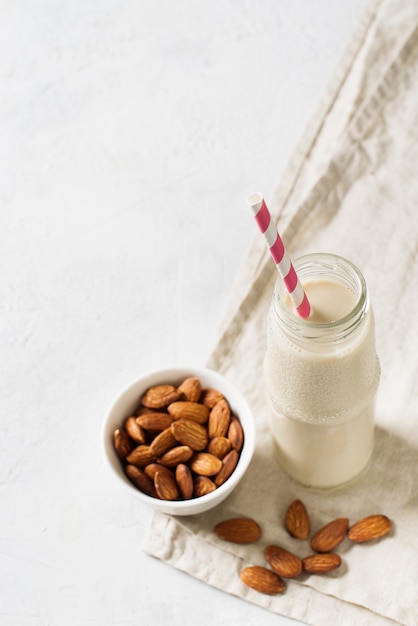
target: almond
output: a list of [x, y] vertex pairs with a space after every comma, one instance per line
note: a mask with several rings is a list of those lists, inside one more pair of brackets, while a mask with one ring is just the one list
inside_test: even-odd
[[142, 415], [136, 418], [137, 423], [144, 429], [148, 431], [153, 431], [160, 432], [164, 430], [170, 426], [173, 420], [173, 418], [167, 413], [157, 412], [153, 412]]
[[154, 386], [148, 389], [142, 397], [141, 402], [145, 407], [153, 409], [159, 409], [167, 407], [169, 404], [178, 400], [180, 395], [173, 385], [159, 385], [158, 386]]
[[207, 451], [211, 454], [218, 457], [218, 458], [223, 459], [226, 455], [231, 449], [231, 442], [228, 438], [224, 437], [215, 437], [210, 440]]
[[137, 408], [124, 421], [122, 426], [114, 432], [113, 437], [115, 450], [121, 461], [121, 466], [124, 471], [127, 464], [131, 466], [127, 474], [128, 478], [143, 491], [165, 499], [187, 499], [212, 492], [226, 481], [236, 468], [244, 441], [244, 433], [238, 416], [232, 415], [228, 401], [220, 391], [214, 388], [203, 388], [197, 376], [190, 375], [183, 380], [150, 386], [139, 399]]
[[284, 578], [295, 578], [302, 572], [302, 561], [297, 556], [281, 547], [274, 545], [270, 545], [265, 548], [265, 557], [272, 568], [277, 574]]
[[209, 409], [203, 405], [196, 402], [181, 401], [177, 401], [170, 404], [167, 409], [170, 415], [175, 419], [187, 419], [203, 424], [207, 423], [209, 416]]
[[159, 457], [175, 446], [177, 446], [177, 441], [174, 436], [171, 430], [171, 427], [167, 428], [157, 435], [150, 445], [150, 451], [155, 457]]
[[226, 436], [228, 431], [231, 415], [229, 406], [226, 400], [223, 399], [218, 402], [215, 405], [211, 410], [209, 416], [208, 427], [209, 437], [212, 438], [220, 436]]
[[130, 438], [136, 442], [140, 444], [144, 444], [146, 440], [146, 435], [143, 428], [137, 423], [137, 418], [134, 416], [130, 416], [125, 420], [124, 427]]
[[310, 542], [311, 547], [315, 552], [326, 553], [330, 552], [336, 548], [342, 541], [345, 537], [348, 527], [348, 518], [338, 518], [328, 523], [315, 533]]
[[207, 388], [203, 389], [200, 397], [200, 402], [204, 405], [211, 409], [215, 406], [215, 404], [224, 398], [223, 394], [219, 391], [213, 388]]
[[183, 445], [172, 448], [161, 457], [158, 460], [159, 463], [165, 466], [170, 467], [174, 467], [181, 463], [185, 463], [190, 460], [193, 454], [193, 450], [189, 446]]
[[222, 466], [222, 461], [218, 458], [213, 455], [206, 452], [197, 452], [190, 461], [189, 465], [192, 471], [199, 475], [212, 476], [218, 473]]
[[123, 461], [129, 455], [132, 450], [133, 446], [131, 441], [127, 433], [122, 429], [116, 429], [113, 434], [113, 444], [116, 452], [119, 458]]
[[156, 460], [156, 456], [152, 454], [151, 450], [149, 445], [143, 444], [139, 444], [126, 458], [127, 462], [140, 467], [144, 467], [150, 463]]
[[277, 574], [266, 568], [259, 566], [250, 566], [242, 570], [240, 574], [242, 582], [253, 589], [262, 593], [271, 595], [281, 593], [285, 591], [285, 585], [282, 579]]
[[167, 467], [156, 462], [155, 462], [148, 464], [144, 469], [145, 474], [150, 477], [153, 482], [157, 471], [161, 471], [169, 473], [172, 475], [174, 475], [172, 470]]
[[192, 475], [190, 470], [188, 466], [182, 463], [179, 463], [176, 468], [175, 472], [175, 476], [178, 487], [180, 492], [183, 499], [189, 499], [192, 497], [194, 488]]
[[341, 557], [336, 553], [325, 553], [323, 554], [314, 554], [306, 557], [302, 559], [303, 569], [307, 572], [314, 574], [326, 573], [333, 570], [337, 568], [341, 565]]
[[135, 414], [138, 418], [139, 417], [143, 415], [158, 412], [160, 412], [159, 409], [154, 409], [148, 408], [142, 405], [141, 405], [136, 409]]
[[243, 446], [244, 440], [244, 435], [242, 427], [240, 421], [236, 417], [232, 417], [229, 427], [228, 431], [227, 436], [230, 441], [233, 448], [239, 452], [240, 452]]
[[142, 469], [134, 465], [128, 464], [125, 468], [126, 475], [133, 484], [141, 491], [147, 495], [152, 497], [156, 497], [156, 493], [153, 481]]
[[202, 390], [200, 380], [196, 377], [190, 377], [185, 379], [177, 389], [178, 393], [179, 393], [181, 398], [183, 398], [187, 401], [194, 402], [198, 402]]
[[303, 503], [299, 500], [294, 500], [287, 509], [285, 517], [285, 526], [289, 534], [293, 537], [299, 539], [305, 539], [309, 536], [310, 528], [310, 520], [306, 509]]
[[200, 497], [207, 494], [212, 492], [212, 491], [216, 490], [216, 486], [214, 482], [210, 478], [206, 476], [196, 476], [193, 482], [193, 495], [196, 497]]
[[246, 544], [255, 542], [259, 540], [262, 533], [261, 528], [257, 522], [250, 518], [231, 518], [218, 523], [214, 528], [214, 532], [220, 539], [239, 544]]
[[384, 515], [379, 514], [375, 515], [371, 515], [356, 522], [348, 531], [347, 535], [350, 540], [354, 542], [365, 542], [379, 538], [387, 534], [391, 529], [392, 525], [390, 519]]
[[237, 451], [233, 449], [222, 459], [222, 466], [214, 478], [214, 481], [217, 487], [221, 486], [229, 477], [234, 471], [239, 459], [239, 455]]
[[156, 492], [159, 498], [165, 500], [175, 500], [179, 499], [179, 493], [176, 481], [174, 476], [167, 473], [163, 471], [157, 471], [154, 478], [154, 483]]
[[198, 451], [206, 448], [208, 441], [208, 436], [207, 429], [199, 423], [191, 420], [180, 419], [174, 421], [171, 426], [171, 432], [176, 441], [184, 445], [187, 445], [194, 450]]

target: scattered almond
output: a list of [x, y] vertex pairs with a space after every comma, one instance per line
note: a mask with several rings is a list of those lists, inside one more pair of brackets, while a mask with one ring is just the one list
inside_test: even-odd
[[325, 553], [330, 552], [336, 548], [342, 541], [345, 537], [348, 527], [348, 518], [338, 518], [328, 523], [315, 533], [310, 542], [311, 548], [316, 552]]
[[304, 504], [298, 499], [292, 502], [288, 508], [285, 517], [285, 527], [291, 536], [298, 539], [305, 539], [309, 536], [310, 528], [310, 522], [308, 514]]
[[284, 578], [295, 578], [302, 572], [302, 561], [297, 556], [281, 547], [274, 545], [270, 545], [265, 548], [265, 557], [272, 568], [277, 574]]
[[384, 515], [379, 514], [377, 515], [371, 515], [356, 522], [348, 531], [347, 536], [350, 541], [361, 543], [380, 538], [387, 534], [391, 529], [392, 525], [390, 519]]
[[217, 536], [223, 540], [239, 544], [244, 544], [256, 542], [260, 539], [262, 533], [261, 528], [257, 522], [250, 518], [230, 518], [219, 523], [214, 527], [214, 531]]
[[[279, 593], [285, 589], [283, 578], [297, 578], [303, 571], [312, 574], [323, 574], [333, 571], [342, 565], [341, 555], [330, 551], [337, 547], [346, 535], [353, 541], [360, 542], [376, 539], [383, 536], [389, 532], [392, 525], [390, 520], [384, 515], [371, 515], [358, 521], [347, 531], [348, 525], [348, 518], [338, 518], [322, 527], [311, 539], [311, 546], [316, 552], [307, 556], [302, 559], [288, 550], [276, 545], [268, 545], [264, 551], [264, 555], [272, 570], [256, 565], [245, 568], [240, 575], [242, 581], [249, 586], [262, 593]], [[214, 527], [214, 531], [217, 536], [224, 540], [240, 544], [250, 543], [258, 540], [261, 536], [261, 528], [255, 520], [250, 518], [231, 518], [219, 523]], [[287, 509], [285, 520], [285, 527], [292, 536], [298, 539], [307, 539], [310, 531], [309, 517], [306, 508], [300, 500], [294, 500]]]
[[338, 554], [334, 553], [325, 553], [321, 554], [314, 554], [306, 557], [302, 559], [303, 568], [306, 572], [314, 574], [320, 574], [329, 572], [337, 568], [341, 565], [341, 558]]
[[284, 581], [274, 572], [262, 566], [250, 566], [241, 571], [240, 576], [242, 582], [253, 589], [264, 594], [272, 595], [284, 592], [285, 588]]

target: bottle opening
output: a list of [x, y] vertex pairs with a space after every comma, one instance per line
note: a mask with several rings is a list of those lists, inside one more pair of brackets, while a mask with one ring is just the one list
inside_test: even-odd
[[282, 323], [291, 334], [313, 340], [332, 341], [344, 338], [357, 327], [368, 308], [368, 295], [365, 280], [359, 269], [352, 262], [336, 255], [322, 253], [306, 255], [295, 260], [294, 264], [311, 305], [311, 315], [306, 319], [299, 318], [288, 295], [283, 288], [280, 280], [276, 282], [274, 297], [274, 309]]

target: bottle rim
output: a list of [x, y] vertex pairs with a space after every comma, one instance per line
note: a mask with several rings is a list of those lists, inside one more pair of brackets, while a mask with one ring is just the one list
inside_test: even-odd
[[285, 303], [285, 298], [287, 294], [282, 278], [278, 276], [275, 285], [273, 297], [273, 308], [276, 315], [289, 333], [294, 336], [313, 341], [336, 341], [344, 339], [357, 328], [369, 308], [369, 299], [367, 286], [363, 274], [355, 264], [341, 256], [329, 253], [311, 253], [295, 259], [294, 264], [295, 270], [301, 282], [311, 277], [329, 277], [334, 280], [338, 280], [350, 286], [356, 297], [356, 304], [346, 316], [337, 320], [325, 323], [317, 323], [301, 317], [288, 308]]

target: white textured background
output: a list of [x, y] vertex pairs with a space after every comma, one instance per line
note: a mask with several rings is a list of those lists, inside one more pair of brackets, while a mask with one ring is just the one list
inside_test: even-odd
[[365, 4], [365, 0], [214, 0], [210, 1], [164, 0], [1, 0], [0, 5], [0, 405], [2, 430], [0, 440], [0, 626], [128, 626], [139, 624], [185, 626], [230, 624], [275, 626], [293, 623], [208, 587], [141, 553], [140, 546], [151, 512], [117, 492], [107, 480], [100, 452], [100, 430], [103, 416], [116, 394], [142, 372], [167, 365], [204, 365], [211, 350], [233, 281], [255, 228], [245, 203], [246, 194], [257, 189], [268, 199], [322, 91], [334, 69]]

